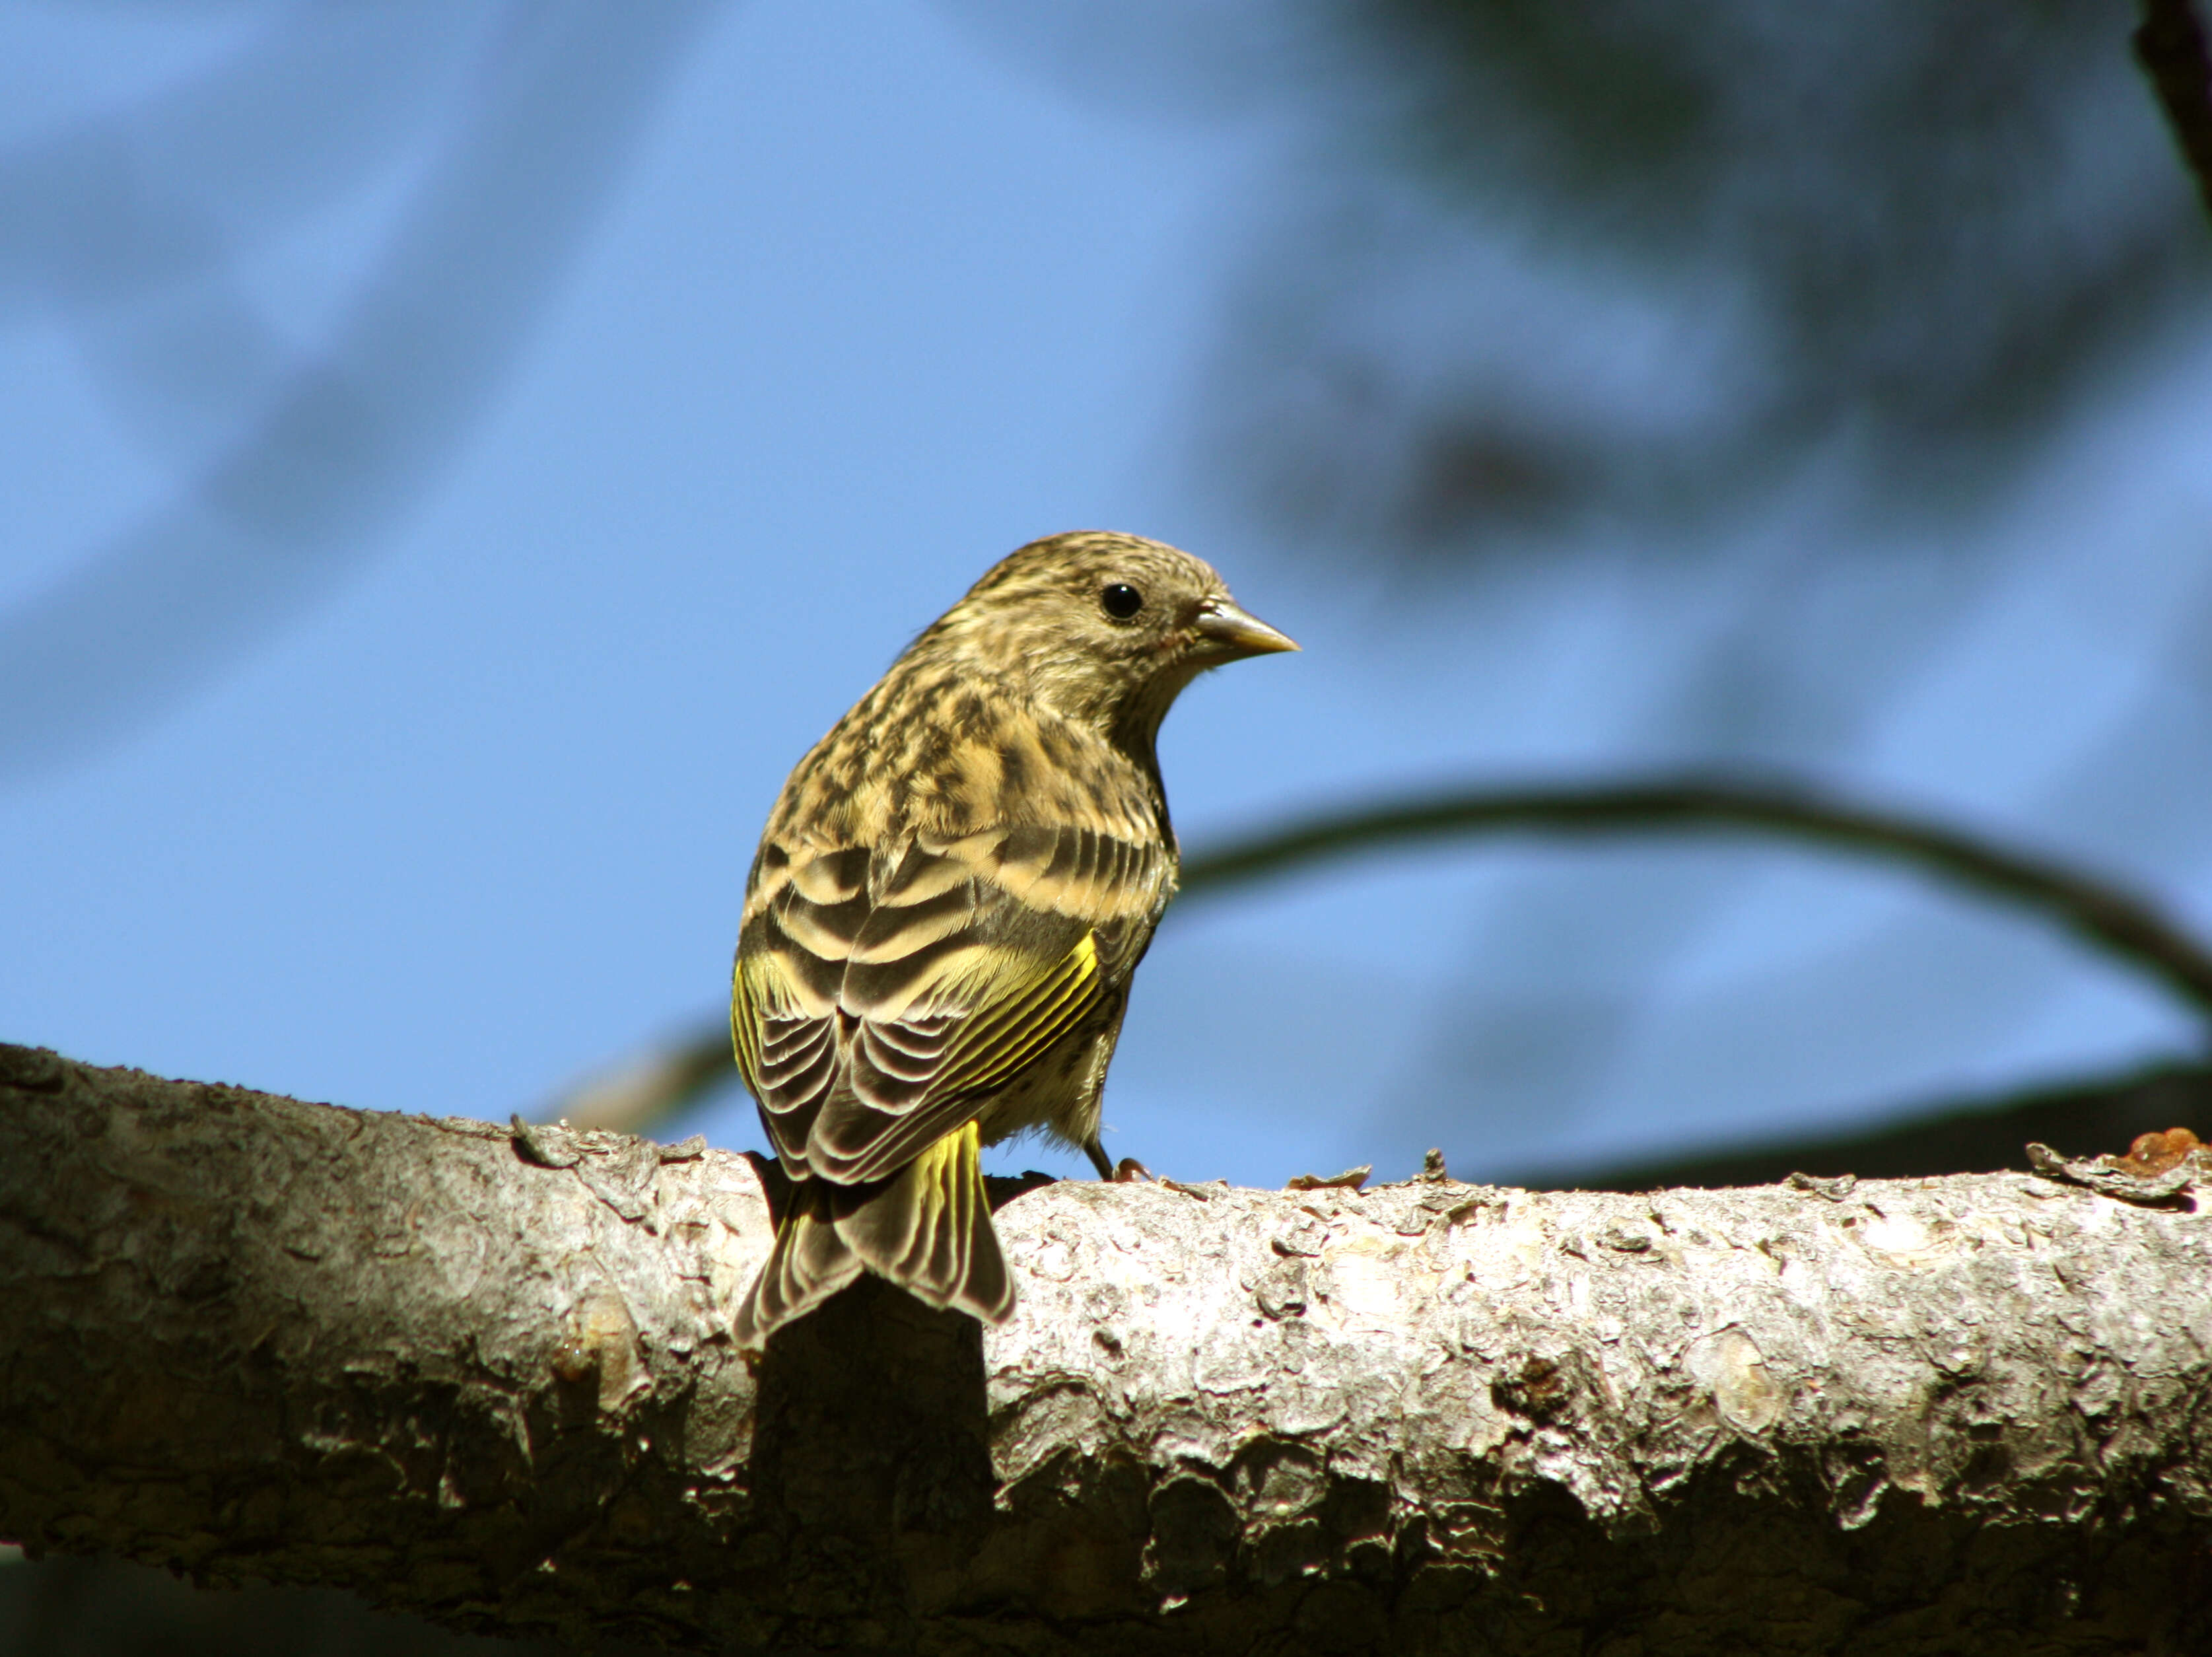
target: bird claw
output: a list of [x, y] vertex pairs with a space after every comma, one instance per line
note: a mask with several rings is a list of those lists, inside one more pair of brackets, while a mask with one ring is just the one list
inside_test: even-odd
[[1115, 1167], [1109, 1178], [1112, 1184], [1127, 1184], [1154, 1180], [1155, 1177], [1146, 1167], [1133, 1157], [1124, 1157]]

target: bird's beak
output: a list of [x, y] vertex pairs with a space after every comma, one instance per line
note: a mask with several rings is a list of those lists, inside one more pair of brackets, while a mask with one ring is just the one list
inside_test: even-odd
[[1224, 661], [1257, 655], [1298, 650], [1300, 647], [1285, 635], [1249, 614], [1225, 597], [1208, 600], [1200, 606], [1194, 624], [1195, 631], [1208, 648], [1206, 653]]

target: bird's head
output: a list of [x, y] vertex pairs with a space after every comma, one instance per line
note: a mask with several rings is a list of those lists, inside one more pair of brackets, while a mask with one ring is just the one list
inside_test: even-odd
[[1030, 543], [996, 564], [927, 635], [1025, 684], [1030, 696], [1060, 716], [1091, 725], [1122, 746], [1149, 748], [1169, 705], [1198, 673], [1240, 658], [1299, 649], [1290, 638], [1237, 606], [1218, 575], [1201, 559], [1163, 543], [1111, 532], [1073, 532]]

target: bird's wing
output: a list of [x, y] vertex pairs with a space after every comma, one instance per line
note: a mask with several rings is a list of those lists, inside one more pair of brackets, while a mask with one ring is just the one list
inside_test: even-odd
[[739, 1063], [781, 1154], [792, 1163], [842, 1185], [884, 1178], [975, 1114], [978, 1100], [1006, 1083], [1070, 1030], [1127, 975], [1173, 887], [1170, 851], [1075, 826], [1013, 825], [939, 841], [919, 838], [888, 851], [764, 852], [735, 972], [732, 1020]]

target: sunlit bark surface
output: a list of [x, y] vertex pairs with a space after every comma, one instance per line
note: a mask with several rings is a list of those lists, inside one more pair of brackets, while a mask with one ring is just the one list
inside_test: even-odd
[[769, 1236], [763, 1189], [745, 1159], [691, 1146], [346, 1110], [0, 1049], [0, 1534], [40, 1552], [112, 1552], [216, 1581], [319, 1583], [483, 1632], [641, 1637], [696, 1651], [868, 1645], [949, 1652], [2002, 1653], [2190, 1652], [2212, 1622], [2211, 1231], [2188, 1185], [2138, 1203], [2027, 1173], [1638, 1196], [1534, 1192], [1425, 1179], [1365, 1191], [1054, 1183], [1012, 1194], [998, 1215], [1023, 1298], [1012, 1322], [992, 1331], [866, 1283], [750, 1357], [729, 1343], [726, 1319]]

